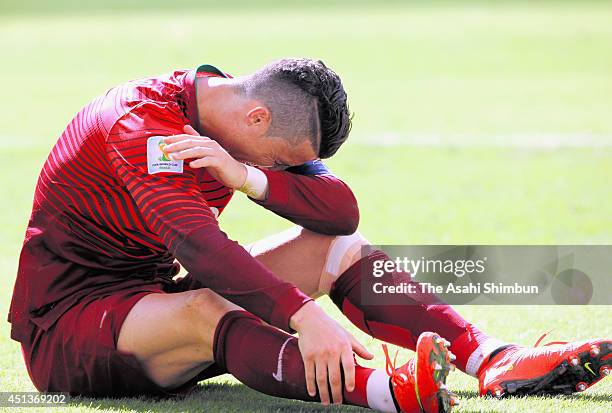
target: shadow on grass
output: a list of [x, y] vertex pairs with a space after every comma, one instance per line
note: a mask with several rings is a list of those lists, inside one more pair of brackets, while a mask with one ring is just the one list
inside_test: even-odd
[[605, 402], [612, 403], [612, 394], [576, 394], [572, 395], [564, 396], [558, 396], [566, 399], [576, 399], [593, 402]]
[[[557, 398], [570, 400], [574, 399], [595, 402], [612, 402], [612, 394], [576, 394], [578, 393], [570, 395], [563, 395], [544, 397], [552, 399]], [[474, 398], [479, 399], [481, 397], [477, 391], [465, 390], [454, 391], [459, 397], [461, 399], [470, 399]], [[517, 398], [524, 397], [533, 397], [531, 396], [519, 396], [515, 397], [504, 398], [510, 400]]]
[[210, 383], [199, 385], [194, 392], [185, 397], [170, 399], [158, 399], [144, 397], [136, 398], [120, 398], [116, 399], [106, 398], [73, 398], [68, 405], [78, 408], [104, 409], [119, 411], [130, 410], [140, 412], [200, 412], [204, 411], [225, 412], [343, 412], [361, 413], [372, 410], [349, 406], [328, 407], [315, 403], [310, 403], [273, 397], [257, 392], [241, 384], [227, 383]]
[[[568, 400], [577, 400], [596, 403], [612, 403], [612, 394], [586, 394], [582, 394], [562, 395], [549, 397], [543, 396], [542, 399], [547, 399], [551, 400], [555, 399]], [[460, 400], [475, 399], [482, 399], [482, 398], [477, 391], [465, 390], [454, 391], [458, 396]], [[498, 410], [494, 408], [492, 409], [480, 410], [462, 410], [462, 412], [469, 413], [496, 413], [504, 410], [505, 409]], [[519, 397], [508, 397], [501, 400], [508, 400], [506, 401], [519, 400], [522, 398], [529, 399], [534, 396], [521, 396]], [[495, 400], [495, 399], [487, 395], [486, 399]]]
[[457, 396], [461, 399], [465, 399], [478, 398], [480, 397], [477, 391], [467, 390], [456, 390], [451, 389], [452, 392], [457, 394]]
[[[198, 386], [194, 392], [185, 397], [170, 399], [157, 399], [144, 397], [136, 398], [121, 398], [117, 399], [103, 398], [98, 399], [90, 398], [73, 398], [69, 404], [73, 407], [122, 411], [129, 410], [139, 412], [163, 413], [212, 411], [225, 413], [260, 412], [342, 412], [363, 413], [368, 412], [372, 410], [349, 406], [326, 407], [316, 403], [310, 403], [273, 397], [257, 392], [243, 385], [235, 383], [205, 383]], [[588, 394], [557, 396], [553, 398], [568, 399], [576, 399], [598, 403], [607, 402], [612, 402], [612, 395]], [[461, 390], [456, 392], [460, 399], [480, 399], [478, 392]], [[500, 411], [494, 408], [485, 410], [478, 410], [478, 412], [494, 413]], [[469, 409], [464, 412], [473, 412]]]

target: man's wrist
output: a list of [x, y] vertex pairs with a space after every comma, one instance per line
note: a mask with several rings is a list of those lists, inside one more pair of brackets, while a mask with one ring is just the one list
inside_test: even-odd
[[237, 190], [256, 200], [262, 201], [267, 198], [269, 186], [267, 177], [260, 169], [248, 165], [244, 165], [247, 170], [245, 183]]
[[290, 328], [298, 332], [303, 328], [308, 319], [310, 314], [318, 308], [318, 305], [314, 301], [310, 301], [305, 304], [301, 307], [290, 317], [289, 324]]

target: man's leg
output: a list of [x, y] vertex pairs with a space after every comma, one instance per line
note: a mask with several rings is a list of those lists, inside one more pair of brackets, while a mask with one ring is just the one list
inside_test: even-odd
[[[336, 237], [318, 234], [296, 227], [256, 242], [246, 248], [280, 278], [291, 282], [313, 297], [328, 294], [345, 315], [359, 328], [376, 338], [414, 350], [418, 336], [425, 331], [434, 331], [451, 341], [451, 350], [457, 357], [457, 366], [475, 376], [481, 364], [490, 353], [505, 344], [490, 338], [466, 321], [448, 305], [434, 305], [414, 302], [412, 297], [406, 296], [407, 305], [363, 305], [361, 299], [360, 272], [363, 266], [372, 265], [373, 261], [385, 255], [379, 250], [365, 257], [361, 257], [361, 247], [370, 243], [358, 233], [348, 236]], [[412, 282], [411, 278], [404, 276], [406, 282]]]
[[149, 378], [161, 387], [168, 388], [176, 388], [188, 381], [201, 371], [212, 364], [214, 360], [213, 350], [215, 329], [224, 315], [230, 311], [242, 309], [207, 289], [200, 289], [191, 291], [170, 294], [162, 293], [149, 294], [136, 303], [127, 316], [120, 330], [117, 342], [117, 349], [121, 352], [133, 354], [140, 362]]
[[[298, 345], [297, 338], [265, 323], [260, 319], [236, 306], [208, 289], [198, 289], [181, 293], [165, 294], [151, 294], [143, 298], [131, 309], [120, 330], [117, 346], [119, 351], [134, 355], [143, 367], [148, 377], [158, 385], [170, 391], [190, 381], [213, 362], [253, 389], [275, 396], [310, 401], [319, 401], [318, 397], [310, 397], [307, 392], [303, 362]], [[385, 373], [356, 365], [356, 389], [350, 393], [343, 390], [343, 403], [367, 407], [369, 402], [381, 410], [393, 412], [395, 407], [389, 386], [389, 380]], [[374, 373], [382, 385], [366, 387], [357, 385], [365, 382]]]
[[[410, 294], [403, 297], [408, 305], [365, 305], [361, 299], [361, 284], [360, 275], [365, 267], [370, 274], [375, 260], [384, 260], [388, 258], [382, 251], [373, 250], [365, 257], [361, 257], [361, 247], [370, 244], [358, 233], [349, 236], [331, 237], [317, 234], [297, 228], [257, 242], [249, 248], [251, 252], [275, 273], [307, 291], [314, 296], [327, 293], [348, 318], [357, 326], [374, 337], [412, 349], [420, 333], [427, 330], [434, 331], [451, 341], [451, 351], [458, 356], [456, 362], [459, 368], [479, 379], [481, 395], [489, 394], [501, 397], [506, 394], [527, 395], [559, 394], [583, 391], [609, 374], [612, 369], [612, 340], [594, 339], [541, 348], [525, 348], [514, 345], [509, 345], [489, 337], [465, 320], [448, 305], [431, 304], [433, 297], [420, 298]], [[404, 274], [385, 274], [396, 282], [413, 283], [412, 279]]]

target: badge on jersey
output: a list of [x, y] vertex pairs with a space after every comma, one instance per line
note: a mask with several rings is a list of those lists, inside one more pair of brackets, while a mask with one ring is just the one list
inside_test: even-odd
[[148, 173], [153, 174], [163, 172], [183, 173], [183, 160], [174, 160], [170, 159], [169, 155], [165, 152], [164, 148], [166, 145], [164, 142], [164, 136], [154, 136], [147, 139], [147, 157]]

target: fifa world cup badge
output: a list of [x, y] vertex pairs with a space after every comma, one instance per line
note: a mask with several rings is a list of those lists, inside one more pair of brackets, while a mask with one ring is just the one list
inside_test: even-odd
[[169, 155], [164, 149], [166, 145], [164, 142], [164, 136], [153, 136], [147, 139], [147, 156], [148, 174], [154, 174], [162, 172], [181, 173], [183, 172], [183, 160], [172, 160]]

